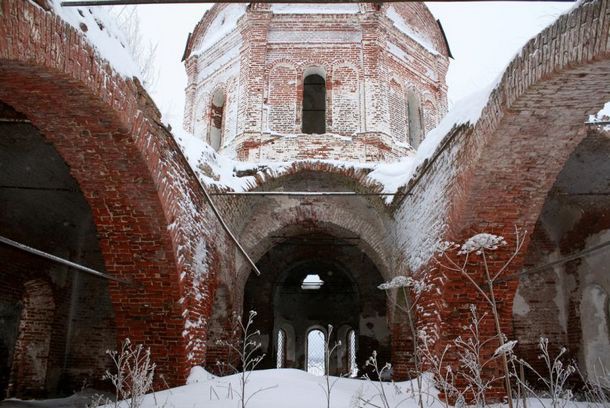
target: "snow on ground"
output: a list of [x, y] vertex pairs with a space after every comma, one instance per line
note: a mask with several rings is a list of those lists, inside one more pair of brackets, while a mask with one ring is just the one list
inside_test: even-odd
[[[293, 369], [272, 369], [253, 371], [246, 389], [246, 395], [250, 395], [258, 390], [266, 389], [253, 396], [247, 406], [251, 408], [322, 408], [327, 406], [323, 386], [325, 386], [325, 377], [313, 375], [301, 370]], [[187, 385], [160, 392], [146, 397], [143, 408], [152, 408], [163, 405], [176, 408], [230, 408], [238, 407], [239, 397], [239, 374], [223, 377], [215, 377], [207, 373], [201, 368], [197, 367], [190, 377]], [[380, 383], [365, 380], [331, 377], [331, 382], [337, 381], [331, 393], [331, 407], [344, 408], [364, 406], [357, 404], [358, 398], [369, 399], [372, 404], [382, 406], [376, 389]], [[395, 407], [400, 403], [400, 408], [417, 408], [417, 401], [411, 397], [411, 387], [417, 387], [416, 382], [383, 383], [391, 406]], [[427, 378], [423, 390], [433, 396], [438, 394]], [[429, 397], [427, 407], [439, 407], [443, 405]]]

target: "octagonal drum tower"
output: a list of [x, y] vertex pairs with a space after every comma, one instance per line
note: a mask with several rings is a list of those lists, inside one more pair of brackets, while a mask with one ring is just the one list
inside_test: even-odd
[[392, 161], [416, 148], [426, 133], [436, 125], [447, 110], [446, 77], [450, 53], [441, 27], [423, 3], [347, 4], [279, 4], [244, 3], [240, 4], [215, 4], [203, 17], [188, 40], [184, 56], [188, 76], [184, 125], [187, 131], [206, 141], [221, 154], [243, 161], [286, 161], [304, 159], [323, 159], [357, 161]]

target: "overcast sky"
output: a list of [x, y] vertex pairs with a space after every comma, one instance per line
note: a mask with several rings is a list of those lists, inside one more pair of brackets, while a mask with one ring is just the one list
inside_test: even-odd
[[[427, 3], [432, 12], [442, 23], [454, 57], [451, 61], [447, 80], [449, 87], [449, 107], [453, 106], [462, 98], [480, 89], [498, 77], [504, 68], [525, 42], [549, 24], [559, 15], [571, 7], [574, 3], [536, 2], [443, 2], [439, 3]], [[181, 60], [188, 34], [210, 6], [209, 4], [185, 5], [154, 5], [138, 6], [143, 35], [158, 44], [157, 55], [157, 64], [159, 68], [159, 78], [152, 94], [165, 118], [175, 127], [181, 125], [186, 77]]]

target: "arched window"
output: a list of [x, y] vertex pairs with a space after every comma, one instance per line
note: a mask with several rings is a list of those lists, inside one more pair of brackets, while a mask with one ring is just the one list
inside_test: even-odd
[[280, 329], [277, 333], [277, 340], [276, 363], [276, 368], [285, 368], [286, 346], [286, 334], [284, 330]]
[[421, 104], [419, 98], [413, 91], [408, 91], [408, 113], [409, 135], [409, 142], [413, 148], [417, 148], [422, 140], [423, 136]]
[[307, 339], [306, 370], [310, 373], [316, 375], [324, 375], [326, 371], [325, 340], [325, 333], [318, 329], [314, 329], [308, 332]]
[[321, 76], [317, 74], [311, 74], [306, 76], [304, 80], [303, 95], [302, 132], [308, 134], [321, 134], [325, 133], [326, 115], [326, 88], [325, 79]]
[[347, 332], [347, 360], [349, 372], [349, 377], [356, 377], [358, 374], [358, 369], [356, 359], [356, 331], [352, 329]]
[[222, 136], [225, 102], [226, 98], [223, 89], [218, 89], [214, 94], [212, 98], [210, 110], [210, 124], [209, 139], [208, 141], [212, 148], [216, 151], [220, 149], [222, 141]]

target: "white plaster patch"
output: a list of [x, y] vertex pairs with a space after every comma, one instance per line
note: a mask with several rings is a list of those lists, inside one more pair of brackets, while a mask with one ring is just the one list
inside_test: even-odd
[[585, 357], [585, 362], [587, 373], [590, 378], [594, 378], [602, 375], [602, 369], [610, 366], [610, 342], [608, 338], [608, 294], [598, 285], [589, 285], [583, 292], [583, 296], [580, 309], [582, 320], [583, 342]]
[[520, 285], [515, 294], [513, 301], [513, 315], [525, 316], [531, 311], [530, 307], [525, 298], [521, 295], [520, 290], [521, 286]]
[[269, 31], [267, 38], [268, 43], [359, 43], [362, 39], [362, 32], [336, 31]]

